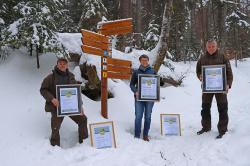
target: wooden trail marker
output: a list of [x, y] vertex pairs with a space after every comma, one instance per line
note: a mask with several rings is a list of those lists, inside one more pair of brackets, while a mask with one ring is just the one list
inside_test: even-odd
[[115, 27], [111, 29], [107, 29], [106, 30], [104, 29], [99, 31], [103, 34], [106, 35], [116, 35], [125, 34], [131, 32], [133, 28], [132, 26], [127, 26], [125, 27]]
[[107, 36], [112, 35], [126, 34], [127, 33], [132, 32], [133, 27], [132, 22], [132, 18], [128, 18], [130, 19], [126, 19], [111, 21], [105, 22], [98, 24], [98, 31], [102, 34]]
[[132, 72], [131, 68], [124, 67], [120, 67], [111, 65], [108, 65], [107, 68], [107, 70], [113, 72], [124, 73], [131, 74]]
[[105, 22], [98, 24], [98, 33], [82, 29], [81, 31], [82, 37], [82, 41], [83, 45], [81, 47], [83, 52], [95, 55], [101, 56], [101, 101], [101, 113], [104, 118], [108, 118], [108, 114], [107, 110], [108, 106], [107, 100], [108, 96], [107, 85], [108, 87], [107, 80], [108, 78], [121, 79], [130, 79], [132, 71], [131, 69], [132, 63], [131, 61], [111, 58], [112, 56], [112, 52], [111, 43], [108, 36], [111, 35], [125, 34], [131, 32], [133, 28], [132, 23], [132, 18], [127, 18], [129, 19], [125, 19]]
[[81, 38], [83, 45], [85, 45], [97, 48], [104, 50], [108, 50], [109, 48], [107, 47], [109, 47], [108, 43], [103, 43], [99, 41], [96, 41], [86, 37], [82, 37], [84, 38]]
[[112, 21], [103, 22], [98, 24], [98, 30], [101, 29], [111, 29], [115, 27], [121, 27], [128, 26], [132, 26], [132, 18], [126, 18], [128, 19], [123, 19]]
[[101, 34], [90, 31], [83, 29], [81, 29], [81, 31], [83, 38], [90, 38], [88, 39], [98, 41], [104, 43], [109, 43], [108, 37]]
[[110, 65], [122, 66], [131, 67], [132, 66], [132, 62], [131, 61], [118, 59], [112, 58], [107, 58], [107, 63]]
[[112, 48], [109, 48], [109, 41], [108, 37], [105, 36], [94, 32], [89, 31], [82, 29], [81, 32], [83, 37], [81, 38], [83, 45], [81, 47], [83, 52], [95, 55], [102, 56], [108, 56], [108, 50]]

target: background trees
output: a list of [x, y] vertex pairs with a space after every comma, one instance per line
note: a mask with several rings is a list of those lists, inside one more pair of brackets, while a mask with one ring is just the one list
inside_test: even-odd
[[[40, 51], [59, 51], [60, 45], [57, 41], [56, 32], [79, 32], [80, 28], [95, 30], [97, 22], [101, 21], [103, 16], [110, 20], [132, 17], [134, 26], [132, 34], [121, 37], [117, 36], [117, 40], [116, 49], [123, 51], [127, 47], [150, 50], [154, 49], [160, 38], [160, 34], [163, 27], [162, 26], [164, 7], [168, 0], [72, 0], [37, 0], [33, 1], [29, 0], [8, 0], [7, 2], [0, 1], [0, 20], [1, 36], [0, 47], [7, 44], [16, 48], [23, 46], [28, 47], [31, 51], [34, 45], [38, 47]], [[169, 29], [169, 36], [167, 39], [168, 50], [172, 55], [171, 59], [175, 61], [193, 60], [198, 58], [204, 48], [206, 40], [210, 38], [214, 38], [218, 40], [221, 52], [228, 51], [232, 54], [238, 55], [238, 57], [245, 57], [250, 56], [250, 0], [206, 0], [174, 0], [172, 7], [172, 14]]]

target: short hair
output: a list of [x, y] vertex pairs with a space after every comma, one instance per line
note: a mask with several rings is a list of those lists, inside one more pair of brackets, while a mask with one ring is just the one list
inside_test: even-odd
[[212, 38], [213, 39], [209, 39], [206, 44], [206, 45], [210, 43], [215, 43], [217, 46], [217, 41], [216, 40]]
[[66, 63], [68, 63], [68, 60], [66, 58], [62, 57], [61, 57], [57, 59], [57, 64], [62, 61]]
[[145, 58], [149, 60], [149, 57], [146, 55], [144, 54], [139, 57], [139, 61], [141, 61], [142, 58]]

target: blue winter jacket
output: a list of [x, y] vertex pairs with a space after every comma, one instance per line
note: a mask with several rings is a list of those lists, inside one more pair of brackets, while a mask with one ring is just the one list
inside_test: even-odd
[[140, 65], [139, 69], [135, 70], [132, 75], [130, 83], [130, 87], [133, 92], [136, 93], [138, 90], [138, 74], [156, 74], [155, 70], [154, 70], [149, 64], [146, 68], [141, 65]]

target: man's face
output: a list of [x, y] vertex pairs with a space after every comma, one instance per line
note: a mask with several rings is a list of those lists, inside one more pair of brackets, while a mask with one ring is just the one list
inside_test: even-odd
[[206, 47], [207, 51], [210, 55], [214, 54], [217, 50], [218, 46], [217, 48], [217, 43], [215, 42], [209, 42], [211, 43], [207, 43]]
[[140, 62], [143, 67], [147, 67], [149, 64], [149, 60], [146, 58], [141, 58]]
[[67, 63], [64, 61], [59, 61], [57, 64], [57, 68], [62, 71], [65, 72], [66, 72], [66, 69], [68, 69], [68, 63]]

